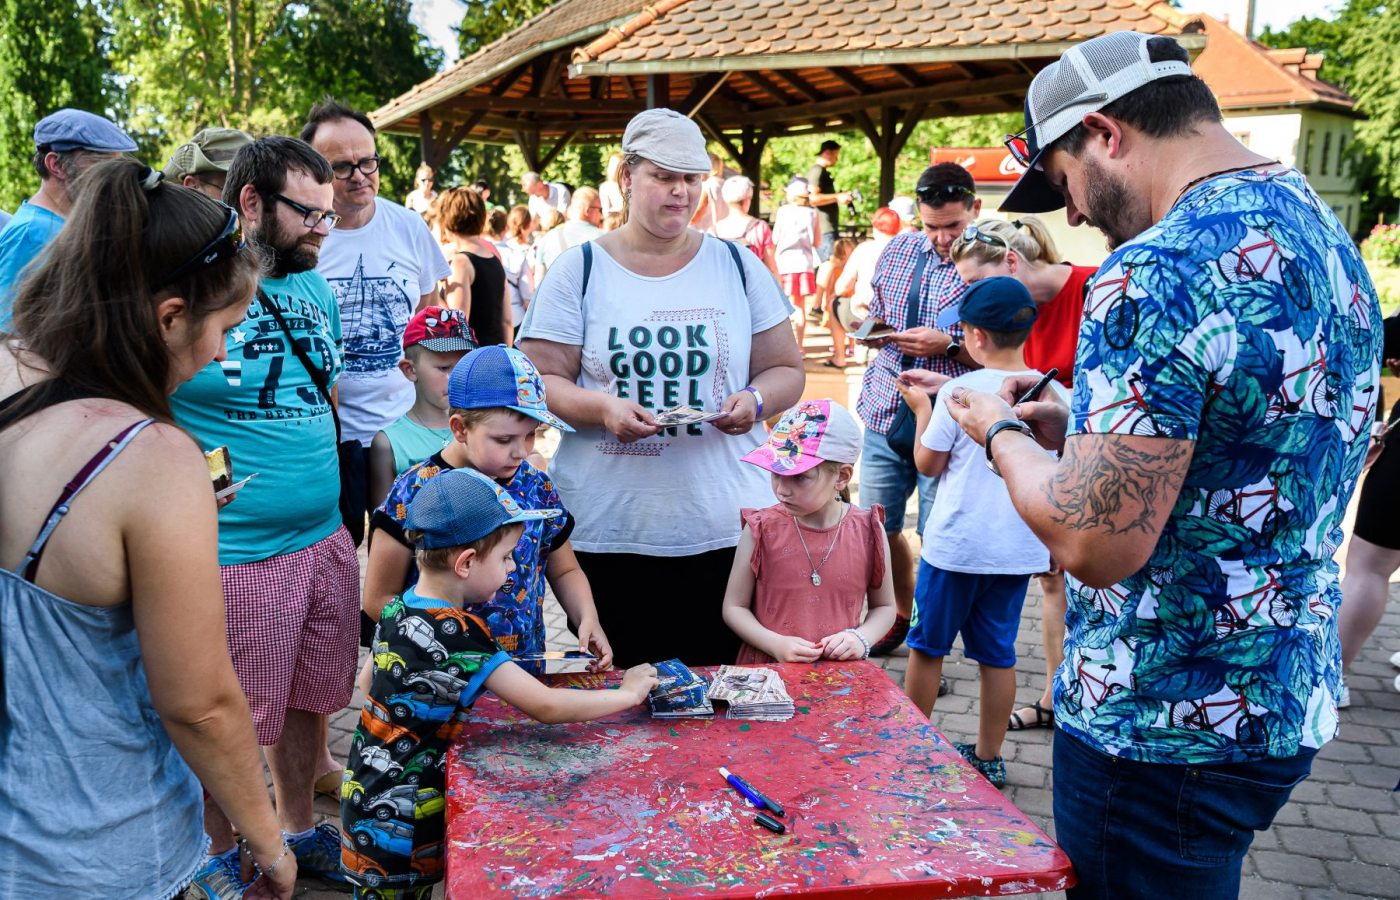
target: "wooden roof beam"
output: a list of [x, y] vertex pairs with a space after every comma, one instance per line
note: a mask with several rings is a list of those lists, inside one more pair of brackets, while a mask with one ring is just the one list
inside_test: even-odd
[[744, 72], [745, 77], [776, 101], [783, 107], [791, 105], [791, 97], [761, 72], [754, 70]]
[[772, 74], [787, 84], [808, 103], [813, 103], [824, 98], [822, 94], [812, 85], [794, 71], [783, 69], [773, 69]]
[[901, 81], [905, 83], [907, 87], [914, 88], [923, 86], [928, 83], [909, 66], [904, 64], [893, 64], [889, 66], [890, 71]]
[[591, 112], [640, 112], [643, 107], [638, 100], [620, 99], [543, 97], [496, 98], [479, 95], [462, 95], [451, 101], [450, 108], [461, 110], [487, 110], [497, 112], [539, 112], [552, 113]]
[[871, 92], [871, 87], [854, 74], [852, 70], [846, 67], [834, 67], [829, 70], [831, 74], [857, 94], [862, 96]]
[[705, 75], [698, 79], [689, 94], [674, 108], [683, 115], [694, 118], [700, 110], [710, 99], [728, 78], [729, 72], [721, 72]]
[[853, 113], [852, 104], [858, 102], [856, 109], [867, 109], [888, 106], [906, 107], [918, 103], [929, 103], [947, 100], [979, 99], [1006, 93], [1023, 91], [1028, 88], [1031, 79], [1022, 74], [985, 79], [973, 84], [961, 82], [877, 93], [860, 98], [842, 98], [801, 105], [797, 108], [787, 108], [760, 110], [745, 115], [746, 121], [759, 125], [781, 122], [800, 111], [802, 118]]

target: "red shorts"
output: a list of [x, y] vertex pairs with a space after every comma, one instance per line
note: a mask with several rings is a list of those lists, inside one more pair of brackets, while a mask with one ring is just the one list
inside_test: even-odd
[[250, 706], [259, 744], [266, 746], [278, 742], [287, 708], [325, 715], [338, 712], [348, 704], [353, 693], [359, 641], [359, 567], [356, 549], [345, 527], [340, 527], [330, 536], [299, 551], [251, 563], [220, 566], [226, 607], [226, 630], [233, 665]]
[[804, 297], [814, 295], [816, 291], [815, 273], [811, 272], [792, 274], [785, 274], [780, 276], [781, 287], [788, 297]]

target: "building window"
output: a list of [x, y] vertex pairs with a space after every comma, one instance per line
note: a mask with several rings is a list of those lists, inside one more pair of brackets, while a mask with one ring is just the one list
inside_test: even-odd
[[1233, 133], [1232, 136], [1248, 149], [1250, 142], [1250, 132], [1241, 132]]
[[1348, 141], [1347, 135], [1343, 134], [1339, 136], [1337, 164], [1337, 175], [1345, 178], [1347, 165], [1346, 152]]
[[1324, 134], [1322, 149], [1321, 164], [1321, 174], [1325, 176], [1329, 174], [1329, 168], [1331, 148], [1332, 135], [1329, 131]]
[[1314, 142], [1314, 130], [1310, 129], [1306, 132], [1304, 149], [1302, 170], [1305, 175], [1311, 173], [1313, 148]]

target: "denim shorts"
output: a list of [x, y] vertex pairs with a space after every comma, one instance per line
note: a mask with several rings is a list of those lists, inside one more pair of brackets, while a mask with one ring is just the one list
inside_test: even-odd
[[1057, 727], [1053, 746], [1053, 803], [1056, 840], [1075, 866], [1079, 885], [1067, 891], [1069, 900], [1107, 900], [1118, 897], [1152, 897], [1156, 900], [1229, 900], [1238, 896], [1243, 859], [1257, 831], [1267, 829], [1295, 786], [1309, 774], [1315, 750], [1291, 757], [1221, 765], [1180, 765], [1140, 762], [1107, 754]]
[[931, 656], [947, 656], [959, 632], [963, 637], [965, 657], [998, 669], [1013, 667], [1016, 661], [1015, 642], [1030, 575], [1019, 575], [962, 573], [940, 569], [921, 559], [918, 566], [913, 615], [907, 641], [909, 647]]
[[858, 495], [859, 505], [868, 510], [874, 504], [881, 504], [885, 510], [885, 530], [888, 536], [899, 533], [904, 529], [907, 502], [917, 487], [919, 494], [919, 506], [917, 530], [921, 537], [937, 491], [938, 478], [920, 475], [912, 463], [904, 461], [889, 446], [884, 435], [868, 428], [864, 432]]

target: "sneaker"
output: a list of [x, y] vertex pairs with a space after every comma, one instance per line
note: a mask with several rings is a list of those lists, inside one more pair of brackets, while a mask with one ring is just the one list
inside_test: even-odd
[[1400, 668], [1400, 651], [1398, 651], [1390, 657], [1390, 661], [1391, 665], [1397, 668]]
[[996, 788], [1004, 788], [1006, 781], [1006, 770], [1004, 758], [1000, 756], [987, 760], [978, 757], [975, 752], [975, 744], [969, 743], [955, 743], [954, 748]]
[[1397, 675], [1395, 680], [1393, 684], [1394, 688], [1397, 692], [1400, 692], [1400, 675]]
[[897, 615], [895, 622], [888, 632], [872, 646], [870, 652], [870, 656], [883, 656], [887, 655], [904, 643], [910, 628], [910, 619]]
[[349, 887], [348, 878], [341, 872], [341, 835], [339, 829], [327, 821], [316, 827], [312, 834], [297, 840], [289, 840], [289, 844], [297, 862], [298, 873], [303, 876], [313, 875], [325, 881]]
[[946, 677], [940, 676], [940, 685], [937, 697], [942, 697], [946, 695], [950, 692], [950, 687], [946, 679]]
[[[232, 862], [223, 856], [216, 855], [208, 857], [205, 864], [197, 873], [195, 879], [188, 889], [186, 896], [208, 900], [240, 900], [243, 896], [247, 886], [241, 882], [237, 868], [237, 862]], [[235, 849], [232, 859], [236, 861], [238, 857]]]
[[1350, 694], [1348, 685], [1343, 680], [1341, 691], [1337, 703], [1339, 709], [1348, 708], [1351, 704]]

